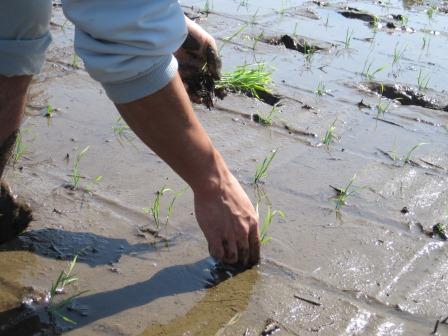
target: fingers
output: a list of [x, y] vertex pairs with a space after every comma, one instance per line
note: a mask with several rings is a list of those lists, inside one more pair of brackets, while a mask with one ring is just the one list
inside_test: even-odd
[[260, 259], [260, 242], [259, 235], [258, 222], [256, 225], [252, 225], [250, 230], [249, 233], [249, 254], [250, 252], [249, 260], [250, 265], [254, 265], [258, 263]]
[[206, 60], [208, 68], [208, 70], [212, 77], [216, 80], [220, 79], [220, 75], [222, 64], [221, 59], [218, 54], [216, 49], [209, 45], [206, 50]]
[[238, 251], [236, 241], [234, 236], [232, 235], [228, 240], [224, 240], [223, 242], [224, 250], [224, 257], [222, 261], [227, 264], [236, 264], [238, 261]]
[[209, 247], [208, 245], [210, 256], [220, 261], [221, 261], [224, 259], [225, 255], [224, 247], [221, 241], [216, 239], [209, 239]]
[[238, 263], [244, 267], [248, 265], [250, 256], [249, 245], [248, 237], [246, 234], [238, 243]]

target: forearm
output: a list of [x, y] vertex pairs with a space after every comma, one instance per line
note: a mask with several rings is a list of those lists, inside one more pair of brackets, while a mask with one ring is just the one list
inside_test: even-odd
[[186, 181], [195, 192], [208, 188], [212, 189], [219, 188], [220, 184], [228, 177], [229, 171], [221, 156], [213, 146], [208, 136], [196, 117], [178, 74], [166, 87], [156, 93], [136, 101], [125, 104], [117, 104], [117, 107], [124, 119], [141, 140], [166, 162]]

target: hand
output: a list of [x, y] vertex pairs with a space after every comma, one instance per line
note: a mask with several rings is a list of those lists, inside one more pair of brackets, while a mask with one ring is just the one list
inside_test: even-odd
[[197, 24], [193, 21], [186, 17], [185, 17], [188, 30], [188, 35], [185, 41], [179, 50], [174, 53], [179, 63], [179, 72], [187, 91], [194, 102], [198, 103], [202, 102], [199, 96], [195, 95], [194, 88], [189, 88], [197, 82], [201, 80], [200, 78], [204, 73], [216, 81], [220, 78], [221, 62], [215, 41], [213, 37]]
[[244, 267], [258, 263], [260, 256], [260, 246], [257, 214], [251, 202], [241, 186], [231, 173], [226, 182], [222, 184], [214, 190], [204, 190], [195, 192], [195, 208], [197, 220], [208, 242], [210, 255], [226, 264], [237, 264]]

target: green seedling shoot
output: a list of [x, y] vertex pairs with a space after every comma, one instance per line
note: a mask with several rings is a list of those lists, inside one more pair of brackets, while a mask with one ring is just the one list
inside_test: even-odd
[[324, 82], [320, 81], [317, 86], [315, 90], [315, 94], [319, 96], [324, 96], [327, 92], [326, 86]]
[[372, 69], [373, 63], [373, 61], [370, 61], [370, 63], [368, 58], [367, 58], [364, 64], [363, 70], [362, 73], [363, 76], [370, 80], [373, 79], [374, 79], [375, 75], [384, 70], [387, 68], [387, 65], [384, 65], [375, 69]]
[[12, 159], [13, 161], [13, 167], [28, 151], [28, 145], [24, 143], [23, 138], [23, 134], [20, 130], [17, 134], [16, 140], [13, 149]]
[[423, 143], [419, 143], [414, 146], [409, 150], [408, 151], [406, 155], [402, 160], [403, 164], [406, 164], [411, 162], [411, 157], [414, 151], [415, 151], [420, 147], [424, 145], [426, 145], [429, 143], [425, 143], [421, 142]]
[[343, 206], [347, 205], [347, 200], [355, 194], [359, 192], [361, 190], [365, 188], [366, 187], [352, 188], [352, 186], [356, 178], [356, 173], [351, 179], [345, 188], [338, 188], [331, 186], [330, 187], [332, 188], [336, 191], [337, 195], [334, 199], [336, 204], [335, 203], [335, 208], [338, 212]]
[[273, 122], [277, 115], [281, 112], [278, 106], [279, 103], [278, 103], [273, 106], [272, 106], [271, 110], [263, 115], [258, 115], [258, 122], [264, 126], [272, 126]]
[[64, 315], [62, 312], [63, 309], [68, 306], [78, 297], [87, 292], [88, 291], [83, 291], [75, 294], [59, 302], [55, 302], [56, 295], [63, 293], [66, 286], [72, 284], [79, 279], [75, 276], [71, 274], [76, 264], [77, 258], [76, 255], [69, 265], [67, 270], [61, 272], [55, 282], [51, 286], [49, 294], [49, 301], [47, 309], [48, 314], [52, 323], [55, 324], [56, 318], [58, 317], [67, 322], [72, 324], [76, 324], [76, 322]]
[[401, 49], [399, 49], [399, 44], [397, 43], [394, 49], [393, 55], [393, 59], [392, 66], [398, 65], [401, 59], [405, 52], [406, 48], [406, 46]]
[[266, 157], [261, 164], [257, 165], [254, 177], [254, 184], [258, 184], [259, 183], [268, 176], [267, 172], [277, 152], [277, 149], [273, 149]]
[[272, 71], [267, 69], [264, 63], [259, 63], [251, 65], [247, 64], [240, 66], [233, 72], [224, 73], [219, 81], [216, 82], [216, 89], [225, 89], [236, 92], [244, 92], [249, 94], [254, 97], [259, 99], [259, 93], [262, 92], [270, 93], [271, 91], [272, 77], [271, 79]]
[[236, 37], [242, 33], [249, 25], [249, 24], [245, 23], [247, 24], [242, 25], [236, 32], [231, 35], [227, 37], [223, 38], [223, 44], [220, 46], [219, 51], [220, 53], [225, 44], [230, 42]]
[[89, 150], [90, 146], [86, 146], [83, 150], [79, 151], [76, 153], [72, 169], [71, 177], [72, 179], [72, 185], [73, 189], [78, 189], [78, 188], [80, 184], [81, 176], [79, 170], [79, 164], [82, 158], [87, 152]]
[[438, 12], [439, 8], [433, 5], [432, 5], [427, 9], [426, 13], [427, 13], [428, 20], [431, 21], [433, 18], [434, 14], [436, 14]]
[[430, 78], [429, 74], [424, 75], [422, 69], [419, 70], [419, 76], [418, 74], [417, 81], [418, 88], [421, 92], [421, 90], [426, 90], [428, 87], [428, 83], [429, 85]]
[[[156, 231], [160, 231], [161, 225], [163, 221], [161, 217], [161, 203], [163, 196], [167, 193], [173, 190], [164, 186], [156, 192], [156, 196], [150, 208], [144, 208], [143, 210], [145, 214], [149, 214], [152, 216], [156, 230]], [[174, 205], [177, 198], [184, 193], [186, 189], [183, 189], [175, 194], [168, 205], [167, 212], [164, 223], [166, 227], [172, 214], [174, 209]]]
[[345, 48], [350, 48], [350, 45], [353, 37], [354, 31], [349, 29], [348, 27], [346, 32], [344, 44]]
[[336, 127], [335, 125], [337, 121], [337, 117], [328, 128], [324, 136], [321, 140], [323, 144], [328, 146], [333, 142], [336, 137], [334, 134]]
[[[262, 224], [260, 228], [260, 240], [261, 244], [265, 244], [272, 240], [272, 237], [268, 236], [268, 231], [273, 219], [277, 216], [281, 218], [281, 219], [285, 219], [285, 215], [283, 211], [279, 210], [276, 210], [272, 211], [271, 206], [268, 206], [268, 209], [266, 214], [263, 220]], [[259, 206], [257, 202], [256, 208], [257, 216], [259, 216]]]

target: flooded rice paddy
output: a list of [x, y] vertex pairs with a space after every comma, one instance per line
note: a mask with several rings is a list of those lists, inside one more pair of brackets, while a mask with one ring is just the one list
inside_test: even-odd
[[[65, 335], [372, 335], [448, 335], [448, 265], [444, 228], [448, 221], [448, 80], [448, 2], [354, 1], [345, 3], [332, 1], [204, 0], [181, 2], [185, 11], [216, 37], [223, 59], [224, 71], [233, 71], [237, 65], [264, 62], [273, 72], [273, 93], [280, 97], [271, 126], [262, 126], [254, 116], [268, 115], [274, 106], [245, 95], [233, 94], [215, 102], [215, 108], [194, 105], [199, 118], [232, 169], [264, 216], [268, 207], [284, 211], [286, 219], [275, 219], [268, 232], [273, 239], [264, 246], [261, 265], [238, 275], [216, 267], [208, 255], [206, 243], [193, 217], [193, 194], [188, 190], [178, 198], [167, 226], [163, 225], [160, 237], [154, 237], [152, 218], [141, 209], [150, 207], [156, 191], [165, 185], [175, 191], [184, 190], [185, 184], [117, 120], [118, 115], [102, 88], [90, 79], [73, 53], [73, 28], [63, 17], [60, 8], [55, 2], [52, 21], [53, 42], [43, 73], [34, 79], [22, 135], [27, 152], [7, 170], [6, 178], [16, 193], [28, 200], [33, 210], [34, 221], [22, 236], [0, 247], [0, 335], [31, 335], [42, 328], [51, 334], [44, 317], [20, 308], [21, 302], [41, 302], [62, 269], [78, 254], [74, 272], [78, 279], [61, 298], [87, 290], [62, 313], [77, 323], [57, 322]], [[265, 183], [256, 188], [251, 182], [256, 166], [273, 148], [278, 150]], [[65, 187], [73, 178], [72, 168], [77, 152], [90, 146], [79, 162], [80, 188], [75, 190]], [[335, 197], [355, 177], [350, 198], [335, 212]], [[321, 144], [330, 126], [334, 125], [329, 145]], [[170, 198], [163, 198], [161, 207], [164, 212]]]

